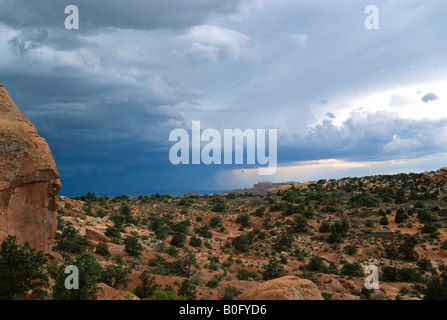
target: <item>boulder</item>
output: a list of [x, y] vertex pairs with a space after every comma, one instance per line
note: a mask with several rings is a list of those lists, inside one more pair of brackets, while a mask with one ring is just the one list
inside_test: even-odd
[[277, 279], [267, 281], [256, 286], [244, 292], [239, 296], [239, 300], [324, 300], [319, 289], [317, 287], [311, 280], [303, 279], [293, 276], [285, 276]]
[[87, 228], [85, 228], [85, 233], [87, 237], [91, 240], [95, 241], [99, 243], [108, 243], [110, 242], [109, 238], [94, 230]]
[[345, 289], [338, 279], [328, 274], [322, 274], [318, 279], [319, 282], [323, 284], [325, 291], [326, 291], [334, 293], [344, 293]]
[[47, 254], [45, 254], [48, 259], [53, 260], [63, 261], [63, 258], [61, 254], [57, 252], [51, 251], [47, 252], [45, 253]]
[[137, 296], [129, 292], [125, 291], [118, 290], [111, 287], [104, 283], [98, 283], [98, 287], [100, 288], [99, 292], [97, 296], [97, 300], [140, 300]]
[[56, 222], [57, 198], [61, 185], [56, 165], [47, 142], [39, 136], [35, 127], [21, 112], [12, 100], [5, 88], [0, 83], [0, 241], [4, 240], [8, 234], [17, 235], [19, 242], [28, 242], [37, 249], [48, 252], [57, 227]]

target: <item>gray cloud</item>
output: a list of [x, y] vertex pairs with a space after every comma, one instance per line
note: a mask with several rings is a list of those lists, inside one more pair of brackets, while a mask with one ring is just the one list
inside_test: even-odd
[[438, 97], [433, 93], [429, 93], [425, 95], [421, 98], [421, 102], [422, 101], [426, 103], [430, 102], [428, 101], [433, 101], [438, 100]]
[[[118, 170], [138, 163], [154, 170], [167, 164], [168, 131], [178, 127], [187, 128], [191, 120], [200, 120], [206, 128], [278, 128], [280, 137], [280, 161], [329, 157], [372, 158], [383, 159], [405, 155], [428, 154], [442, 149], [444, 121], [420, 121], [404, 119], [393, 113], [354, 113], [340, 126], [335, 126], [335, 114], [340, 120], [347, 107], [355, 109], [350, 100], [360, 96], [445, 77], [447, 43], [439, 40], [445, 38], [445, 0], [424, 1], [416, 0], [383, 2], [380, 6], [380, 30], [366, 30], [363, 25], [364, 9], [370, 1], [347, 2], [272, 0], [229, 0], [136, 0], [128, 2], [117, 0], [44, 0], [40, 1], [0, 0], [0, 80], [11, 93], [16, 103], [51, 143], [56, 157], [75, 178], [77, 170]], [[81, 30], [64, 30], [65, 5], [76, 4], [80, 11]], [[392, 96], [390, 106], [405, 106], [405, 97]], [[180, 168], [175, 174], [181, 176]]]
[[1, 9], [0, 14], [0, 22], [16, 27], [27, 27], [31, 25], [42, 27], [63, 27], [66, 15], [63, 10], [69, 5], [76, 5], [80, 13], [80, 31], [88, 32], [98, 28], [107, 27], [141, 29], [184, 28], [203, 23], [211, 17], [234, 13], [246, 4], [246, 1], [238, 0], [229, 0], [225, 1], [215, 0], [134, 0], [130, 1], [112, 0], [47, 0], [39, 1], [17, 0], [13, 1], [4, 0], [0, 2]]
[[35, 29], [29, 29], [22, 31], [19, 35], [12, 38], [8, 42], [13, 52], [19, 56], [24, 57], [30, 50], [42, 47], [44, 41], [48, 38], [48, 31], [45, 29], [37, 28]]
[[310, 157], [305, 160], [311, 160], [314, 154], [318, 154], [322, 159], [334, 156], [351, 160], [361, 159], [366, 160], [377, 160], [390, 159], [402, 157], [411, 158], [444, 152], [447, 141], [445, 130], [447, 123], [447, 119], [432, 121], [409, 119], [402, 119], [397, 114], [383, 111], [379, 111], [372, 113], [353, 111], [349, 117], [339, 126], [335, 125], [331, 120], [324, 120], [319, 124], [313, 127], [307, 135], [301, 136], [295, 136], [295, 148], [306, 154], [310, 154], [309, 150], [313, 150]]

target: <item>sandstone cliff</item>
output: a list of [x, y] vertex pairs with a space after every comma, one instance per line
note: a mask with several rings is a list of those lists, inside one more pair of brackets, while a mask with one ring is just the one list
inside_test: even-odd
[[47, 142], [39, 136], [35, 127], [21, 112], [12, 100], [4, 87], [0, 83], [0, 242], [9, 234], [15, 234], [21, 242], [29, 241], [32, 246], [45, 251], [49, 251], [50, 242], [56, 232], [56, 221], [57, 195], [61, 187], [56, 165]]

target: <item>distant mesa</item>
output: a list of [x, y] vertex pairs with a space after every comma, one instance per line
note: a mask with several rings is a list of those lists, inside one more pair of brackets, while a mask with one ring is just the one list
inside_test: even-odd
[[21, 243], [28, 242], [39, 250], [49, 251], [50, 243], [56, 232], [57, 195], [61, 188], [61, 184], [55, 162], [47, 142], [39, 136], [35, 127], [21, 112], [12, 100], [6, 89], [0, 83], [0, 242], [9, 234], [16, 235]]
[[184, 194], [184, 197], [199, 196], [199, 193], [195, 192], [188, 192]]
[[293, 182], [274, 183], [272, 182], [261, 182], [254, 184], [253, 188], [237, 189], [231, 192], [233, 193], [240, 194], [257, 194], [264, 195], [268, 194], [270, 189], [281, 187], [285, 185], [290, 185], [290, 188]]
[[275, 193], [287, 190], [292, 189], [292, 187], [298, 188], [303, 187], [311, 183], [311, 182], [300, 183], [296, 182], [283, 182], [279, 183], [267, 182], [260, 182], [256, 184], [251, 188], [237, 189], [230, 193], [243, 194], [249, 194], [266, 195], [270, 193]]

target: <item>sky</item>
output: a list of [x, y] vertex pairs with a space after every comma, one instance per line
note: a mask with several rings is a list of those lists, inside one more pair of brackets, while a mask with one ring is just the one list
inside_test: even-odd
[[[349, 1], [297, 0], [68, 0], [0, 0], [0, 80], [16, 103], [50, 145], [62, 182], [61, 195], [73, 196], [93, 192], [97, 194], [139, 194], [226, 190], [249, 187], [260, 181], [304, 181], [390, 173], [431, 171], [446, 166], [447, 124], [447, 19], [447, 2], [443, 0], [353, 0]], [[191, 121], [200, 121], [201, 129], [277, 129], [277, 172], [270, 176], [259, 176], [258, 165], [204, 164], [171, 164], [168, 154], [174, 143], [168, 139], [172, 130], [182, 128], [191, 133]], [[65, 29], [65, 7], [75, 4], [79, 11], [79, 29]], [[378, 29], [366, 29], [365, 22], [371, 15], [364, 9], [373, 4], [378, 10]]]

